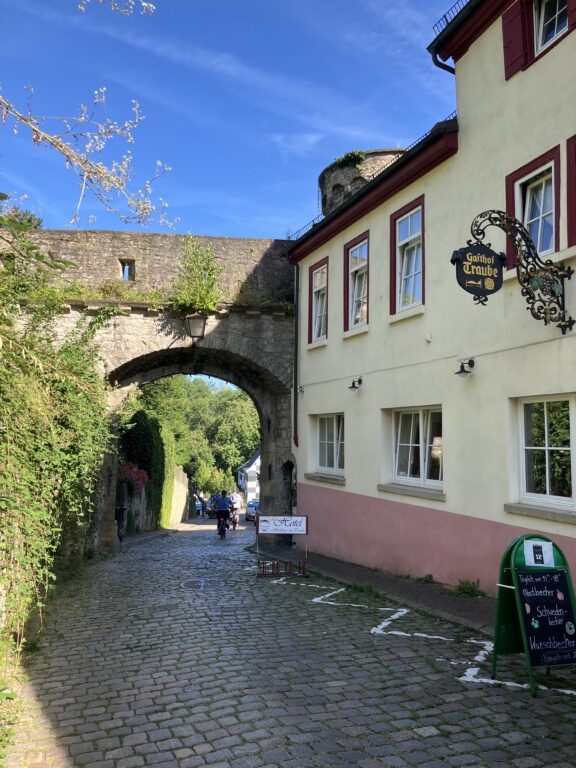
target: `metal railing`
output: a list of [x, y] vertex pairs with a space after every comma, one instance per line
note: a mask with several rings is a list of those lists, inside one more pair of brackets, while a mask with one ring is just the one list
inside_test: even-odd
[[432, 26], [436, 36], [439, 35], [460, 12], [471, 0], [457, 0], [451, 8]]
[[[415, 147], [433, 132], [434, 126], [432, 128], [409, 145], [408, 147], [398, 150], [398, 155], [394, 156], [384, 165], [380, 167], [371, 175], [364, 177], [366, 183], [370, 182], [389, 168], [408, 152]], [[325, 218], [323, 214], [319, 214], [318, 216], [295, 232], [288, 235], [286, 239], [292, 241], [297, 240], [311, 230]], [[446, 122], [457, 117], [457, 112], [454, 111], [441, 122]]]

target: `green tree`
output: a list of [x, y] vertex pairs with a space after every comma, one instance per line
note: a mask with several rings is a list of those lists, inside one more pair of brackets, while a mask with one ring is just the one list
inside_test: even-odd
[[[143, 387], [139, 405], [149, 417], [157, 420], [174, 437], [174, 455], [176, 464], [182, 466], [190, 477], [196, 481], [200, 489], [210, 492], [218, 492], [223, 488], [233, 488], [235, 472], [257, 449], [259, 442], [259, 419], [255, 408], [249, 397], [242, 391], [211, 387], [205, 381], [198, 379], [191, 380], [184, 376], [174, 376], [158, 380]], [[137, 458], [132, 454], [132, 460], [138, 464]]]
[[259, 444], [260, 430], [258, 415], [252, 402], [246, 394], [239, 390], [225, 390], [218, 394], [216, 401], [215, 417], [208, 430], [208, 438], [212, 445], [217, 466], [223, 469], [236, 471], [255, 451]]

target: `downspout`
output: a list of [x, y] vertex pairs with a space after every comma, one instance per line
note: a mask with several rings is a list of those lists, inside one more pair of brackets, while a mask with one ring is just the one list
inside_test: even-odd
[[448, 72], [455, 75], [455, 68], [443, 62], [438, 58], [438, 54], [436, 50], [432, 49], [433, 50], [429, 50], [434, 64], [439, 68]]
[[298, 448], [298, 365], [299, 343], [299, 265], [295, 264], [295, 291], [294, 314], [295, 319], [294, 340], [293, 382], [293, 443]]

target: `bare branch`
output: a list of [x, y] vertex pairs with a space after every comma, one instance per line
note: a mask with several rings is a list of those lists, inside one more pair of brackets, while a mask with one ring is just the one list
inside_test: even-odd
[[[96, 110], [105, 110], [106, 88], [100, 88], [94, 92], [91, 110], [84, 105], [80, 106], [79, 114], [73, 118], [36, 116], [32, 113], [29, 104], [27, 113], [19, 111], [14, 104], [0, 94], [0, 120], [3, 125], [10, 123], [15, 134], [23, 127], [29, 130], [34, 144], [52, 148], [63, 156], [67, 167], [75, 172], [81, 180], [82, 188], [78, 208], [86, 190], [90, 191], [104, 206], [106, 210], [114, 212], [125, 222], [135, 222], [146, 225], [156, 215], [161, 224], [171, 226], [166, 216], [167, 205], [162, 200], [156, 206], [152, 200], [152, 183], [171, 168], [157, 161], [152, 178], [146, 181], [141, 189], [133, 191], [128, 186], [133, 177], [131, 152], [126, 152], [119, 161], [113, 161], [110, 167], [89, 157], [91, 153], [101, 153], [112, 139], [120, 137], [129, 143], [133, 143], [133, 131], [143, 119], [137, 101], [132, 102], [133, 117], [120, 124], [105, 116], [100, 121], [95, 118]], [[45, 126], [55, 121], [64, 129], [59, 132], [50, 132]], [[128, 213], [120, 212], [114, 197], [119, 197], [127, 207]], [[71, 220], [78, 223], [78, 209]]]

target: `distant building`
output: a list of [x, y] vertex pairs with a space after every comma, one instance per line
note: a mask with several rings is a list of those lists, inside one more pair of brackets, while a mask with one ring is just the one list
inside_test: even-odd
[[260, 450], [258, 449], [249, 460], [238, 469], [238, 486], [245, 496], [245, 501], [259, 500], [260, 496], [260, 469], [261, 461]]

